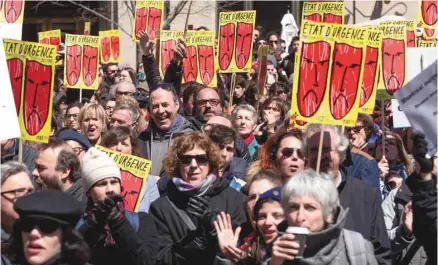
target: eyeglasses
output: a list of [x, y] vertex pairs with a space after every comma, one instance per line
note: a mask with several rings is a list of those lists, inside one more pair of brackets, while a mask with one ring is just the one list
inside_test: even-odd
[[71, 119], [72, 118], [77, 119], [78, 115], [79, 114], [67, 114], [66, 117], [67, 119]]
[[20, 221], [20, 227], [23, 232], [30, 233], [36, 226], [42, 233], [46, 234], [50, 234], [53, 233], [59, 228], [63, 225], [55, 221], [46, 219], [35, 219], [27, 218], [29, 219], [24, 219]]
[[280, 112], [280, 109], [276, 107], [267, 107], [265, 108], [264, 109], [264, 110], [269, 111], [270, 110], [278, 112]]
[[[30, 194], [34, 192], [34, 189], [32, 188], [24, 188], [25, 187], [16, 189], [12, 190], [6, 191], [1, 192], [1, 195], [10, 200], [11, 200], [15, 201], [17, 198], [25, 196]], [[14, 197], [10, 198], [7, 197], [6, 194], [14, 194]]]
[[284, 94], [285, 94], [285, 91], [281, 90], [277, 90], [275, 93], [276, 97], [277, 96]]
[[302, 152], [301, 149], [297, 148], [284, 148], [281, 152], [284, 157], [287, 158], [291, 157], [295, 152], [297, 156], [298, 157], [302, 159], [304, 157]]
[[84, 150], [85, 149], [80, 147], [77, 147], [73, 148], [73, 150], [76, 155], [80, 155]]
[[117, 73], [121, 70], [108, 70], [107, 73], [112, 74]]
[[353, 127], [347, 128], [347, 132], [349, 132], [353, 131], [354, 133], [358, 133], [365, 127], [363, 126], [355, 126], [357, 127]]
[[209, 99], [207, 100], [199, 100], [198, 103], [199, 106], [202, 107], [206, 106], [208, 102], [211, 106], [215, 107], [221, 103], [222, 102], [218, 99]]
[[198, 164], [204, 164], [208, 163], [209, 160], [207, 155], [206, 154], [202, 154], [200, 155], [182, 155], [178, 157], [179, 162], [183, 164], [189, 164], [191, 163], [194, 158]]
[[123, 92], [117, 91], [116, 94], [118, 96], [128, 96], [132, 95], [132, 92], [126, 91], [128, 92]]

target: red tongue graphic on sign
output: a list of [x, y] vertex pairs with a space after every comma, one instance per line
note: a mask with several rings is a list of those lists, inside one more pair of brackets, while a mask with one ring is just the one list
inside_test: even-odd
[[421, 7], [422, 16], [424, 21], [427, 25], [432, 26], [436, 24], [437, 20], [437, 1], [435, 0], [422, 0]]
[[325, 13], [323, 17], [323, 22], [328, 23], [338, 24], [342, 24], [342, 16], [332, 14], [328, 13]]
[[432, 37], [434, 34], [435, 30], [431, 28], [424, 28], [425, 32], [428, 37]]
[[97, 74], [98, 60], [98, 48], [87, 45], [84, 45], [83, 48], [84, 48], [83, 63], [83, 78], [85, 85], [90, 86], [91, 86], [96, 78]]
[[137, 37], [138, 32], [142, 31], [146, 32], [147, 14], [148, 11], [146, 7], [144, 7], [136, 10], [136, 14], [135, 29], [135, 34]]
[[148, 30], [148, 34], [151, 40], [155, 40], [156, 38], [157, 33], [161, 28], [161, 22], [162, 10], [160, 9], [155, 8], [151, 7], [149, 10]]
[[187, 58], [183, 58], [183, 75], [185, 82], [196, 81], [198, 71], [197, 62], [197, 57], [196, 46], [188, 46], [186, 50], [187, 52]]
[[16, 105], [17, 116], [19, 112], [21, 104], [21, 98], [23, 75], [23, 63], [21, 60], [17, 58], [12, 58], [14, 59], [8, 59], [7, 62], [12, 89], [14, 97], [15, 107]]
[[384, 38], [382, 44], [382, 60], [383, 78], [386, 90], [391, 95], [399, 89], [400, 89], [404, 82], [405, 78], [405, 51], [404, 40], [397, 40], [388, 38]]
[[121, 182], [123, 189], [123, 190], [126, 195], [124, 196], [125, 208], [126, 209], [130, 211], [135, 211], [135, 207], [140, 199], [141, 191], [143, 184], [143, 179], [140, 178], [133, 175], [129, 172], [127, 171], [121, 170], [121, 176], [122, 180]]
[[250, 57], [250, 52], [253, 39], [252, 40], [253, 32], [253, 25], [249, 23], [237, 23], [237, 31], [235, 51], [236, 60], [236, 64], [237, 68], [241, 69], [244, 68]]
[[416, 40], [415, 31], [407, 31], [407, 47], [416, 47]]
[[363, 79], [362, 86], [360, 103], [359, 107], [361, 107], [365, 105], [368, 101], [373, 91], [375, 83], [377, 71], [378, 49], [379, 48], [367, 47], [366, 49], [365, 62], [363, 74]]
[[49, 38], [44, 38], [40, 40], [40, 43], [45, 44], [49, 44]]
[[231, 23], [221, 26], [220, 25], [219, 42], [219, 65], [222, 70], [224, 70], [228, 68], [231, 62], [233, 54], [234, 46], [235, 29], [235, 25], [232, 23]]
[[318, 22], [322, 22], [322, 18], [320, 14], [316, 13], [315, 14], [311, 14], [311, 15], [304, 16], [304, 19], [311, 21]]
[[60, 49], [60, 45], [61, 41], [59, 37], [50, 37], [50, 44], [53, 45], [57, 46], [57, 51], [61, 50]]
[[116, 60], [119, 58], [120, 52], [120, 40], [119, 36], [111, 36], [111, 51], [113, 59]]
[[362, 48], [355, 47], [347, 44], [339, 43], [335, 43], [333, 58], [332, 72], [330, 86], [330, 108], [332, 116], [336, 119], [339, 120], [345, 117], [351, 110], [355, 102], [359, 85], [359, 78], [361, 71], [361, 64], [363, 56]]
[[214, 72], [214, 47], [212, 46], [200, 45], [198, 47], [198, 57], [201, 76], [201, 81], [202, 79], [203, 84], [208, 86], [211, 82], [213, 78]]
[[164, 41], [160, 44], [162, 45], [161, 50], [161, 68], [163, 75], [164, 75], [168, 66], [169, 65], [173, 55], [173, 51], [174, 51], [176, 45], [176, 41], [174, 40], [166, 40], [168, 41]]
[[66, 69], [67, 81], [70, 86], [73, 86], [78, 82], [81, 70], [82, 64], [81, 65], [82, 55], [82, 47], [79, 45], [73, 45], [71, 46], [67, 46], [66, 51]]
[[331, 48], [329, 43], [322, 41], [310, 43], [303, 43], [303, 46], [300, 61], [300, 70], [298, 79], [299, 85], [299, 89], [297, 94], [298, 100], [298, 107], [302, 116], [307, 117], [311, 117], [319, 108], [326, 90], [328, 78], [328, 72], [330, 57], [330, 50]]
[[23, 10], [23, 4], [24, 0], [5, 0], [4, 12], [5, 18], [8, 23], [15, 23], [18, 18], [20, 17], [21, 13]]
[[52, 67], [50, 66], [44, 65], [36, 61], [28, 60], [26, 63], [26, 67], [24, 87], [24, 122], [26, 131], [31, 135], [35, 135], [39, 133], [48, 119], [48, 117], [51, 94], [51, 89]]
[[108, 62], [110, 59], [111, 51], [110, 42], [110, 38], [108, 37], [104, 37], [102, 38], [101, 39], [101, 51], [103, 59], [104, 62]]

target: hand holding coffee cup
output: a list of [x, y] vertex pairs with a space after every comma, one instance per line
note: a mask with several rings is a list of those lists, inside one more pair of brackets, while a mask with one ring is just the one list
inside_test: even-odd
[[296, 258], [303, 258], [303, 254], [305, 247], [307, 238], [309, 233], [310, 233], [308, 229], [305, 227], [293, 227], [291, 226], [287, 228], [286, 233], [286, 234], [290, 234], [294, 235], [295, 239], [294, 241], [298, 243], [299, 245], [299, 250], [297, 255]]
[[280, 265], [286, 260], [293, 260], [298, 258], [302, 258], [307, 237], [309, 233], [308, 228], [296, 227], [289, 227], [284, 234], [276, 239], [274, 243], [273, 242], [272, 255], [270, 265]]

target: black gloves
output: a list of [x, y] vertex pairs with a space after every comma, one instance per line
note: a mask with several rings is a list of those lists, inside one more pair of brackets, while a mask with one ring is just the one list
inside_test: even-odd
[[187, 212], [197, 218], [200, 222], [202, 226], [208, 230], [211, 230], [213, 226], [212, 225], [213, 217], [212, 210], [209, 197], [200, 197], [196, 196], [194, 197], [190, 197], [190, 198], [187, 205]]
[[428, 173], [432, 171], [433, 167], [433, 163], [432, 159], [425, 158], [428, 150], [427, 145], [428, 145], [423, 134], [417, 134], [412, 137], [413, 141], [413, 146], [412, 153], [415, 159], [418, 163], [420, 166], [420, 172], [423, 173]]
[[92, 210], [97, 222], [100, 224], [108, 223], [111, 229], [117, 227], [123, 223], [124, 219], [124, 212], [119, 205], [123, 201], [123, 197], [119, 195], [109, 195], [104, 201], [100, 201], [96, 202]]

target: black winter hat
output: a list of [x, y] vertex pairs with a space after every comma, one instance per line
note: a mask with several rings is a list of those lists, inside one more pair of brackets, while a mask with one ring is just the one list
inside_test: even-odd
[[82, 214], [82, 206], [75, 198], [68, 194], [60, 191], [43, 191], [41, 192], [36, 192], [26, 196], [18, 198], [14, 205], [14, 209], [19, 215], [21, 219], [33, 218], [38, 219], [48, 219], [57, 222], [61, 224], [70, 225], [73, 227], [77, 224]]
[[74, 130], [68, 129], [69, 130], [64, 130], [59, 133], [58, 138], [64, 141], [72, 140], [77, 142], [83, 146], [86, 152], [92, 146], [88, 139], [82, 134]]

